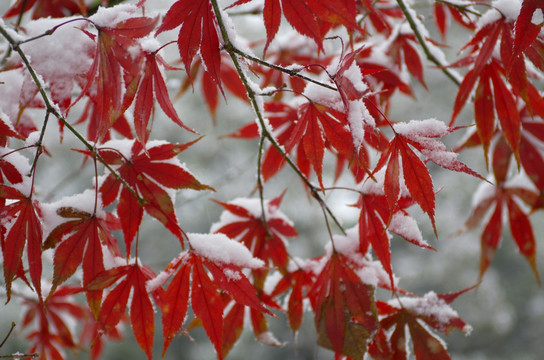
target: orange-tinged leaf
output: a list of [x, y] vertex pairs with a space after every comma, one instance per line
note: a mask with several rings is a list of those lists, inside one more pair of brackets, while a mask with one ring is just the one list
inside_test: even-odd
[[224, 320], [224, 324], [222, 342], [222, 356], [226, 357], [240, 336], [242, 332], [244, 325], [244, 319], [245, 309], [244, 305], [239, 304], [235, 303], [225, 316]]
[[367, 341], [373, 332], [377, 330], [378, 324], [373, 294], [374, 290], [371, 286], [364, 284], [361, 280], [349, 266], [347, 260], [341, 254], [333, 253], [316, 280], [308, 296], [315, 313], [315, 325], [319, 335], [318, 344], [331, 348], [337, 356], [341, 354], [357, 359], [362, 359]]

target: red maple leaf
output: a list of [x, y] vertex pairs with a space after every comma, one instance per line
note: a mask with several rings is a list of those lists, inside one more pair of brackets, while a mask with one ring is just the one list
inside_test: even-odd
[[377, 314], [373, 296], [374, 288], [364, 283], [349, 265], [349, 261], [342, 254], [334, 252], [327, 261], [317, 278], [308, 296], [315, 314], [315, 326], [318, 333], [318, 343], [333, 350], [336, 355], [345, 355], [352, 358], [361, 358], [366, 348], [366, 342], [378, 328]]
[[[241, 271], [240, 267], [260, 268], [264, 263], [252, 256], [247, 248], [222, 234], [187, 234], [192, 250], [183, 253], [171, 262], [165, 270], [167, 275], [177, 271], [164, 293], [162, 309], [163, 315], [163, 334], [164, 338], [163, 353], [164, 354], [176, 333], [180, 330], [188, 309], [189, 291], [192, 308], [196, 318], [200, 319], [207, 334], [214, 345], [219, 358], [222, 359], [224, 352], [222, 343], [223, 333], [223, 310], [226, 303], [219, 290], [226, 291], [238, 304], [249, 306], [259, 312], [271, 314], [262, 304], [258, 298], [256, 291], [247, 278]], [[155, 286], [159, 286], [168, 279], [161, 276]], [[205, 267], [209, 270], [214, 279], [211, 279]], [[192, 284], [189, 280], [192, 272]]]
[[169, 9], [156, 33], [157, 35], [164, 31], [173, 29], [181, 25], [178, 36], [177, 43], [181, 59], [189, 76], [192, 63], [196, 54], [199, 53], [206, 70], [222, 91], [220, 73], [221, 64], [220, 45], [218, 35], [218, 28], [216, 16], [213, 9], [212, 4], [209, 0], [178, 0]]
[[130, 252], [130, 246], [141, 223], [144, 210], [159, 221], [183, 243], [182, 232], [175, 214], [172, 200], [169, 194], [164, 188], [177, 189], [191, 188], [195, 190], [214, 189], [202, 184], [174, 158], [198, 140], [184, 144], [173, 144], [161, 142], [155, 143], [148, 143], [145, 149], [138, 141], [133, 141], [128, 154], [116, 149], [116, 144], [123, 145], [114, 141], [106, 143], [98, 152], [108, 164], [115, 166], [122, 179], [144, 200], [144, 204], [139, 204], [138, 199], [112, 174], [108, 175], [100, 187], [104, 206], [110, 205], [119, 195], [119, 202], [117, 210], [121, 222], [128, 256]]
[[265, 212], [264, 217], [260, 208], [260, 201], [257, 199], [238, 199], [228, 203], [216, 201], [219, 204], [226, 210], [219, 223], [212, 226], [212, 231], [225, 234], [230, 238], [238, 240], [249, 249], [251, 249], [254, 256], [264, 261], [268, 265], [271, 263], [283, 269], [287, 266], [288, 259], [288, 255], [285, 242], [285, 237], [291, 237], [299, 235], [296, 230], [283, 213], [279, 209], [283, 194], [272, 200], [264, 202]]
[[[327, 0], [265, 0], [263, 11], [263, 18], [267, 35], [267, 41], [265, 45], [265, 52], [271, 42], [275, 37], [279, 29], [282, 14], [295, 30], [301, 34], [310, 37], [317, 44], [320, 51], [323, 50], [322, 38], [330, 26], [334, 24], [342, 24], [350, 31], [359, 30], [357, 31], [364, 32], [355, 19], [357, 12], [355, 0], [343, 0], [339, 1]], [[250, 2], [252, 0], [239, 0], [231, 6], [239, 5]]]
[[[109, 249], [114, 256], [122, 256], [117, 246], [117, 240], [112, 236], [111, 231], [120, 229], [119, 220], [111, 214], [107, 213], [102, 217], [71, 207], [62, 207], [57, 209], [57, 214], [67, 220], [52, 230], [47, 237], [43, 245], [43, 249], [55, 248], [55, 254], [53, 259], [54, 269], [52, 292], [62, 283], [71, 277], [82, 263], [83, 275], [83, 286], [87, 286], [97, 275], [105, 270], [102, 244]], [[91, 310], [97, 317], [102, 297], [102, 291], [90, 292], [89, 290], [86, 295]]]
[[437, 294], [431, 292], [420, 298], [403, 297], [389, 302], [377, 301], [377, 306], [380, 317], [380, 330], [369, 347], [369, 354], [377, 359], [395, 359], [404, 360], [408, 359], [409, 347], [409, 337], [412, 341], [415, 359], [438, 359], [442, 360], [451, 359], [444, 344], [428, 327], [435, 329], [448, 335], [451, 330], [455, 329], [465, 332], [470, 332], [471, 328], [465, 323], [449, 305], [460, 295], [471, 288], [452, 294]]
[[140, 17], [133, 17], [110, 26], [103, 26], [95, 25], [98, 30], [98, 36], [88, 33], [91, 38], [98, 38], [94, 58], [86, 77], [86, 82], [80, 97], [86, 94], [91, 94], [91, 85], [96, 84], [96, 94], [92, 96], [96, 104], [99, 121], [96, 132], [97, 136], [94, 140], [102, 140], [106, 133], [129, 106], [134, 98], [140, 78], [140, 67], [143, 56], [142, 50], [134, 55], [133, 49], [138, 47], [137, 40], [149, 34], [156, 25], [158, 18]]
[[18, 0], [5, 12], [4, 17], [9, 18], [26, 12], [33, 8], [32, 15], [32, 19], [51, 17], [57, 17], [59, 18], [68, 16], [70, 14], [81, 14], [86, 15], [87, 11], [86, 5], [80, 0]]
[[435, 206], [435, 198], [432, 181], [428, 170], [423, 162], [415, 153], [412, 146], [428, 159], [441, 166], [452, 171], [463, 172], [481, 178], [478, 174], [456, 159], [456, 154], [447, 150], [445, 146], [436, 139], [445, 136], [453, 130], [440, 121], [433, 119], [415, 121], [394, 125], [395, 136], [390, 142], [388, 149], [383, 152], [374, 170], [374, 174], [387, 164], [385, 175], [384, 190], [390, 209], [394, 209], [399, 198], [401, 188], [399, 181], [401, 174], [411, 196], [424, 212], [428, 214], [436, 234], [436, 229], [434, 220]]
[[149, 135], [148, 124], [153, 108], [155, 98], [167, 116], [179, 126], [189, 131], [194, 133], [194, 131], [186, 126], [179, 117], [170, 100], [165, 81], [158, 64], [160, 64], [167, 69], [174, 69], [167, 64], [157, 52], [146, 52], [144, 56], [144, 74], [139, 85], [134, 107], [134, 123], [137, 137], [142, 143], [146, 143]]
[[48, 301], [44, 303], [40, 300], [25, 298], [22, 303], [23, 307], [21, 326], [23, 329], [36, 327], [25, 336], [30, 342], [30, 346], [29, 353], [38, 352], [42, 358], [64, 360], [61, 351], [66, 348], [75, 350], [78, 346], [74, 339], [70, 324], [66, 321], [68, 317], [70, 320], [81, 321], [86, 320], [88, 314], [82, 306], [72, 296], [82, 291], [81, 287], [69, 286], [63, 286], [58, 288], [53, 292], [48, 294]]
[[3, 254], [9, 254], [9, 256], [4, 256], [3, 266], [8, 302], [11, 295], [11, 284], [16, 277], [24, 277], [23, 264], [23, 251], [26, 246], [26, 248], [30, 277], [35, 290], [41, 301], [42, 249], [42, 226], [40, 218], [40, 207], [39, 203], [15, 188], [0, 184], [0, 199], [9, 199], [13, 200], [10, 204], [5, 206], [0, 209], [0, 218], [2, 218], [5, 235], [1, 244]]
[[126, 265], [106, 270], [98, 274], [86, 287], [86, 291], [100, 291], [108, 287], [117, 282], [119, 283], [108, 293], [101, 306], [97, 321], [107, 333], [114, 330], [124, 314], [128, 303], [129, 297], [131, 294], [130, 315], [130, 321], [133, 333], [140, 348], [145, 351], [148, 358], [152, 360], [152, 351], [154, 335], [154, 312], [152, 303], [149, 296], [154, 295], [155, 301], [161, 306], [162, 293], [160, 288], [149, 291], [146, 287], [146, 282], [156, 277], [155, 274], [147, 266], [137, 264], [131, 265]]

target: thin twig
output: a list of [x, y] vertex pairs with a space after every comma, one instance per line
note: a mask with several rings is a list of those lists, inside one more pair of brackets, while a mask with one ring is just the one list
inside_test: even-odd
[[416, 23], [409, 11], [403, 0], [396, 0], [399, 7], [403, 13], [411, 28], [418, 41], [428, 60], [440, 67], [441, 71], [453, 82], [459, 87], [460, 83], [456, 76], [452, 73], [450, 69], [443, 67], [447, 64], [442, 64], [434, 55], [429, 48], [422, 34], [420, 33]]
[[61, 114], [56, 106], [55, 107], [49, 98], [39, 78], [22, 49], [20, 47], [18, 42], [14, 40], [4, 28], [0, 25], [0, 33], [11, 45], [14, 50], [18, 53], [37, 87], [46, 107], [46, 111], [52, 114], [68, 128], [85, 146], [90, 151], [91, 155], [96, 157], [114, 176], [124, 187], [128, 189], [131, 194], [137, 199], [140, 204], [144, 204], [145, 200], [140, 197], [120, 176], [100, 155], [96, 150], [94, 146], [89, 143]]
[[[298, 70], [294, 70], [288, 69], [278, 65], [270, 63], [266, 61], [248, 54], [247, 54], [233, 46], [229, 43], [232, 51], [241, 56], [247, 59], [259, 64], [273, 69], [287, 74], [291, 76], [298, 77], [304, 80], [334, 91], [338, 91], [336, 87], [330, 85], [300, 74], [299, 72], [305, 68], [303, 67]], [[228, 48], [226, 50], [230, 52]]]
[[11, 325], [10, 329], [7, 334], [3, 340], [0, 344], [0, 348], [4, 345], [10, 336], [12, 332], [16, 326], [15, 322], [12, 322]]
[[300, 171], [296, 165], [284, 150], [277, 142], [268, 129], [265, 121], [257, 101], [257, 95], [249, 83], [249, 81], [244, 72], [237, 57], [237, 53], [228, 36], [227, 31], [223, 22], [220, 10], [216, 0], [211, 0], [212, 4], [224, 42], [224, 48], [229, 53], [237, 72], [246, 89], [251, 105], [255, 112], [261, 129], [261, 136], [265, 137], [279, 152], [289, 165], [306, 185], [309, 188], [312, 195], [318, 202], [323, 209], [329, 214], [338, 227], [344, 234], [346, 233], [343, 227], [336, 217], [324, 201], [319, 194], [319, 188], [313, 185]]

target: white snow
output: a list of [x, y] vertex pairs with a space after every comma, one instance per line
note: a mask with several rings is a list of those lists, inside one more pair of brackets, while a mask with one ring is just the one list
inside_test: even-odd
[[[387, 302], [392, 306], [398, 308], [402, 307], [416, 314], [424, 316], [431, 317], [446, 327], [449, 322], [454, 319], [459, 317], [458, 313], [454, 310], [443, 299], [439, 298], [435, 292], [431, 291], [419, 298], [409, 297], [404, 297], [397, 299], [393, 299]], [[466, 326], [463, 330], [465, 332], [469, 332], [472, 328], [470, 326]]]
[[134, 16], [134, 14], [138, 9], [135, 5], [131, 4], [120, 4], [115, 6], [106, 8], [104, 7], [99, 7], [97, 12], [89, 18], [93, 23], [100, 27], [112, 27], [121, 22], [130, 18]]
[[[35, 71], [43, 77], [43, 83], [49, 85], [54, 93], [55, 99], [62, 98], [71, 98], [76, 77], [83, 77], [91, 65], [92, 60], [90, 56], [96, 43], [77, 28], [88, 24], [85, 22], [71, 22], [57, 28], [53, 34], [21, 45], [26, 55], [30, 60]], [[28, 22], [25, 26], [27, 36], [32, 37], [40, 35], [60, 24], [78, 18], [70, 18], [56, 19], [46, 18]]]
[[394, 233], [406, 239], [407, 240], [415, 242], [424, 247], [429, 246], [429, 245], [424, 239], [415, 219], [410, 216], [404, 214], [400, 212], [396, 212], [392, 217], [391, 221], [389, 225], [389, 230]]
[[374, 120], [366, 108], [362, 100], [357, 100], [355, 101], [350, 101], [347, 116], [348, 121], [351, 135], [352, 135], [354, 148], [358, 150], [363, 142], [364, 138], [364, 122], [374, 122]]
[[533, 13], [531, 20], [531, 23], [538, 26], [542, 24], [544, 21], [544, 16], [541, 8], [537, 8]]
[[412, 120], [407, 123], [397, 123], [393, 125], [395, 131], [400, 134], [406, 137], [414, 140], [418, 137], [441, 137], [446, 135], [449, 133], [449, 129], [447, 125], [443, 122], [433, 118], [422, 120]]
[[203, 234], [189, 233], [187, 236], [192, 248], [196, 253], [213, 261], [228, 264], [233, 264], [241, 267], [254, 268], [259, 268], [265, 265], [261, 259], [254, 258], [250, 252], [245, 246], [238, 242], [229, 238], [223, 234]]
[[519, 15], [521, 8], [521, 0], [495, 0], [490, 6], [488, 11], [482, 15], [477, 23], [477, 28], [480, 29], [486, 25], [498, 20], [504, 16], [507, 21], [515, 21]]

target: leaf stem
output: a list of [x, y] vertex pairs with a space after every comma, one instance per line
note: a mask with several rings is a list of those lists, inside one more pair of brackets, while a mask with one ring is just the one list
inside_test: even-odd
[[423, 36], [419, 30], [415, 20], [403, 0], [397, 0], [397, 4], [403, 13], [419, 43], [426, 56], [428, 60], [440, 67], [442, 72], [454, 83], [458, 86], [460, 85], [460, 82], [454, 74], [450, 69], [443, 67], [447, 64], [442, 64], [434, 55], [429, 48]]

